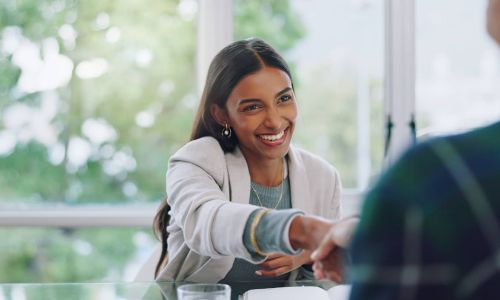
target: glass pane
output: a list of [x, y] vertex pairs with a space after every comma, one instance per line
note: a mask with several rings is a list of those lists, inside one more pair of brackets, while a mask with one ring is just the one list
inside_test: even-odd
[[[235, 0], [235, 35], [237, 39], [253, 36], [261, 37], [269, 42], [281, 52], [292, 66], [299, 105], [299, 122], [294, 140], [295, 143], [325, 158], [338, 168], [345, 188], [365, 188], [373, 175], [377, 174], [380, 169], [383, 156], [383, 52], [384, 38], [383, 1], [373, 0], [301, 0], [279, 1], [255, 1]], [[249, 15], [253, 10], [262, 12], [251, 19]]]
[[158, 200], [164, 193], [164, 175], [169, 155], [184, 142], [189, 134], [196, 103], [194, 58], [195, 54], [197, 2], [193, 0], [151, 0], [145, 5], [142, 1], [52, 0], [0, 1], [0, 154], [0, 197], [3, 207], [16, 207], [18, 203], [82, 203], [92, 202], [105, 203]]
[[94, 281], [130, 281], [134, 279], [141, 265], [149, 256], [157, 241], [149, 229], [112, 229], [108, 228], [82, 229], [64, 229], [50, 228], [46, 229], [28, 228], [1, 228], [0, 233], [0, 270], [0, 282], [8, 283], [23, 282], [71, 282]]
[[487, 1], [451, 0], [442, 1], [420, 0], [416, 1], [417, 9], [417, 34], [416, 38], [417, 52], [416, 108], [417, 114], [418, 135], [422, 137], [443, 134], [454, 133], [484, 125], [498, 119], [500, 114], [500, 53], [497, 47], [486, 32], [485, 21]]

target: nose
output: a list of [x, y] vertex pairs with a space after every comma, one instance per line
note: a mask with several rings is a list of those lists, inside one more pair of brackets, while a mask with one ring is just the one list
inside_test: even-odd
[[263, 125], [266, 127], [273, 130], [278, 129], [280, 129], [282, 124], [282, 118], [281, 113], [277, 107], [272, 107], [268, 109], [267, 108], [266, 115]]

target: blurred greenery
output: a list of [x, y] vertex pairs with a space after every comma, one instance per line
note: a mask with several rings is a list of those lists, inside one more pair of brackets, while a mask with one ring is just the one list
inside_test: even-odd
[[[2, 1], [0, 28], [12, 27], [19, 28], [23, 37], [41, 47], [40, 55], [44, 55], [43, 43], [50, 38], [57, 40], [61, 54], [70, 58], [77, 70], [80, 63], [97, 58], [104, 59], [108, 67], [106, 72], [96, 78], [82, 79], [74, 69], [69, 83], [56, 89], [58, 102], [57, 113], [49, 122], [57, 131], [57, 143], [63, 145], [65, 152], [64, 159], [55, 164], [48, 159], [52, 145], [42, 144], [33, 138], [18, 143], [12, 154], [0, 158], [0, 186], [2, 197], [13, 201], [24, 200], [35, 195], [44, 201], [77, 203], [92, 202], [122, 202], [126, 199], [137, 201], [148, 201], [161, 199], [164, 188], [164, 174], [168, 157], [173, 150], [185, 141], [192, 118], [192, 108], [185, 105], [186, 99], [195, 97], [194, 82], [195, 18], [181, 17], [177, 12], [177, 1], [150, 1], [146, 7], [141, 1], [26, 1]], [[3, 52], [0, 67], [2, 71], [1, 100], [3, 112], [16, 103], [40, 108], [46, 91], [25, 92], [15, 84], [21, 70], [12, 62], [13, 54]], [[90, 119], [104, 120], [117, 134], [116, 139], [94, 144], [82, 131], [83, 122]], [[92, 152], [87, 162], [77, 167], [72, 167], [68, 151], [70, 140], [76, 136], [91, 144]], [[102, 167], [124, 152], [131, 157], [134, 164], [128, 168], [122, 164], [119, 170], [111, 174]], [[136, 120], [138, 113], [145, 111], [156, 120], [149, 128], [138, 126]], [[73, 42], [60, 32], [69, 28], [77, 35]], [[141, 54], [151, 57], [151, 64], [137, 62]], [[138, 190], [127, 193], [124, 184], [134, 185]], [[12, 172], [23, 175], [22, 182], [11, 176]]]
[[[71, 282], [101, 280], [122, 280], [127, 265], [139, 252], [143, 254], [148, 253], [150, 246], [155, 242], [150, 230], [130, 229], [104, 229], [100, 228], [86, 229], [66, 229], [12, 228], [0, 229], [0, 238], [2, 242], [0, 246], [0, 270], [0, 282]], [[137, 245], [138, 241], [142, 244]]]
[[[161, 199], [164, 192], [164, 176], [169, 156], [188, 139], [197, 102], [195, 57], [196, 45], [196, 10], [185, 9], [197, 4], [195, 0], [151, 0], [146, 2], [118, 0], [105, 1], [89, 0], [9, 0], [0, 3], [0, 135], [0, 208], [13, 208], [36, 204], [70, 204], [76, 208], [81, 204], [102, 204], [149, 203]], [[234, 9], [235, 40], [255, 36], [266, 40], [288, 59], [293, 71], [298, 95], [301, 119], [294, 142], [326, 158], [339, 169], [344, 186], [354, 188], [357, 184], [357, 79], [356, 70], [347, 69], [331, 74], [332, 65], [315, 66], [307, 73], [297, 74], [297, 62], [287, 56], [307, 33], [299, 14], [287, 0], [235, 0]], [[122, 280], [127, 267], [137, 255], [149, 251], [133, 240], [140, 237], [148, 243], [152, 241], [151, 230], [131, 229], [68, 229], [0, 228], [0, 271], [0, 282], [59, 282], [109, 280]], [[380, 79], [369, 78], [370, 117], [369, 121], [372, 170], [378, 170], [382, 159], [382, 100]], [[43, 62], [55, 56], [71, 60], [72, 66], [68, 82], [60, 81], [57, 86], [26, 86], [23, 76], [31, 70], [18, 59], [27, 60], [43, 75]], [[36, 77], [35, 82], [46, 82], [47, 77]]]
[[[0, 95], [0, 139], [4, 140], [0, 148], [0, 207], [11, 208], [40, 203], [71, 204], [145, 202], [158, 201], [164, 193], [164, 178], [168, 157], [187, 140], [197, 102], [195, 61], [196, 41], [196, 11], [180, 8], [197, 2], [170, 0], [133, 1], [61, 0], [10, 0], [0, 2]], [[0, 282], [59, 282], [101, 280], [121, 280], [127, 264], [139, 251], [132, 241], [139, 231], [110, 229], [88, 230], [7, 228], [0, 230], [0, 269], [10, 271], [0, 273]], [[235, 36], [258, 36], [271, 40], [280, 51], [290, 50], [304, 34], [304, 28], [287, 1], [237, 1], [235, 7]], [[60, 69], [47, 73], [44, 67], [51, 69], [54, 65], [43, 66], [53, 57], [73, 64], [67, 82], [62, 79], [55, 85], [42, 86], [39, 82], [52, 82], [44, 74], [62, 75]], [[22, 80], [31, 68], [38, 68], [31, 86]]]
[[256, 0], [252, 1], [240, 0], [235, 0], [234, 5], [235, 9], [234, 14], [234, 32], [236, 40], [251, 37], [259, 37], [269, 42], [279, 53], [284, 53], [293, 48], [300, 38], [305, 35], [305, 28], [298, 12], [293, 10], [289, 1], [277, 0]]
[[[297, 92], [299, 103], [299, 124], [295, 137], [296, 143], [323, 157], [334, 165], [339, 171], [343, 186], [349, 188], [358, 187], [358, 162], [357, 149], [359, 125], [357, 121], [358, 98], [357, 75], [354, 70], [349, 69], [332, 71], [332, 67], [326, 64], [314, 68], [307, 74], [299, 74], [298, 78], [302, 80]], [[368, 84], [370, 112], [369, 120], [363, 120], [369, 131], [369, 151], [371, 167], [369, 177], [375, 177], [381, 168], [383, 157], [383, 130], [382, 123], [383, 113], [382, 82], [372, 78]]]

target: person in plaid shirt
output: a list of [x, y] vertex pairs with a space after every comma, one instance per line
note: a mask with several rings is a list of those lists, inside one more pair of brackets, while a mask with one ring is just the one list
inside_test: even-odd
[[[348, 268], [350, 280], [353, 284], [350, 299], [500, 299], [500, 122], [463, 134], [439, 138], [420, 144], [407, 152], [381, 179], [368, 195], [350, 247], [351, 264]], [[329, 234], [313, 256], [316, 261], [314, 268], [318, 278], [332, 278], [328, 260], [338, 243], [333, 234]], [[500, 45], [500, 0], [490, 0], [488, 10], [488, 32]]]

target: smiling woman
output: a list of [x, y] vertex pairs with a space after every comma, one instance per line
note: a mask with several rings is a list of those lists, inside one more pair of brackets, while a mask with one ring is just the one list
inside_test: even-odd
[[[341, 212], [341, 183], [336, 169], [324, 160], [291, 144], [298, 112], [291, 73], [286, 62], [271, 46], [259, 39], [252, 38], [232, 43], [220, 51], [211, 63], [190, 141], [170, 158], [167, 176], [167, 196], [155, 219], [155, 227], [162, 242], [163, 252], [157, 268], [157, 279], [200, 282], [267, 281], [299, 276], [311, 278], [309, 252], [298, 252], [281, 233], [286, 232], [295, 216], [303, 214], [315, 214], [331, 220], [339, 219]], [[324, 233], [329, 227], [324, 224], [316, 229], [316, 234]], [[285, 254], [271, 253], [277, 249], [286, 249]]]

